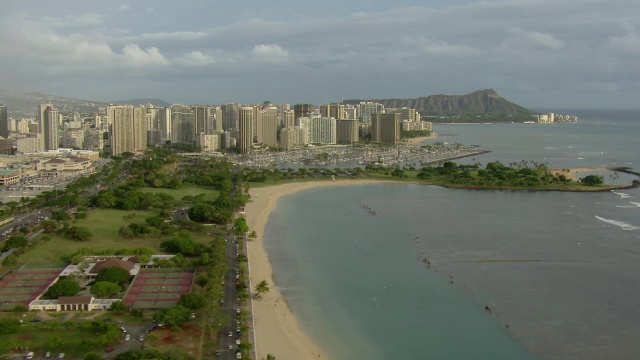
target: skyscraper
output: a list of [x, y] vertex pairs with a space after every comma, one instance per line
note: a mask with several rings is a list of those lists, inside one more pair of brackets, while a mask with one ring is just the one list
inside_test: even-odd
[[294, 115], [295, 119], [297, 119], [301, 117], [307, 117], [311, 112], [312, 114], [315, 108], [314, 105], [310, 104], [297, 104], [295, 105], [294, 106]]
[[336, 144], [336, 119], [332, 117], [312, 116], [310, 120], [311, 137], [308, 143], [317, 144]]
[[226, 104], [222, 105], [222, 122], [223, 130], [226, 131], [235, 130], [239, 128], [238, 126], [239, 112], [240, 104], [235, 103]]
[[57, 109], [50, 104], [41, 104], [38, 108], [37, 118], [38, 132], [42, 137], [40, 149], [41, 151], [54, 150], [58, 148], [58, 135], [59, 113]]
[[238, 147], [242, 153], [247, 153], [251, 151], [251, 147], [253, 143], [253, 125], [254, 107], [240, 107], [239, 110], [239, 118], [238, 124], [239, 130]]
[[359, 109], [358, 113], [360, 114], [361, 121], [366, 122], [371, 122], [371, 115], [375, 113], [382, 113], [384, 109], [383, 105], [379, 103], [369, 102], [361, 102], [359, 105]]
[[396, 144], [399, 140], [400, 134], [401, 112], [395, 113], [380, 113], [372, 114], [371, 141], [390, 144]]
[[267, 107], [269, 108], [262, 109], [258, 111], [258, 127], [260, 130], [257, 135], [258, 137], [258, 142], [273, 147], [277, 146], [277, 134], [279, 121], [278, 120], [278, 107]]
[[354, 119], [352, 120], [348, 120], [344, 120], [336, 121], [336, 139], [337, 143], [341, 144], [346, 143], [353, 143], [359, 141], [359, 121]]
[[332, 104], [322, 104], [320, 107], [320, 112], [321, 116], [326, 117], [332, 117], [338, 120], [343, 120], [345, 117], [345, 106], [341, 104], [334, 103]]
[[111, 120], [111, 154], [114, 156], [118, 156], [125, 152], [133, 152], [134, 148], [133, 123], [134, 113], [134, 109], [132, 105], [119, 105], [115, 106], [107, 106], [107, 115]]
[[182, 104], [176, 104], [171, 106], [172, 143], [183, 143], [193, 145], [195, 140], [196, 122], [195, 116], [193, 108]]
[[5, 137], [3, 138], [8, 138], [9, 133], [8, 116], [7, 106], [2, 104], [0, 104], [0, 136]]

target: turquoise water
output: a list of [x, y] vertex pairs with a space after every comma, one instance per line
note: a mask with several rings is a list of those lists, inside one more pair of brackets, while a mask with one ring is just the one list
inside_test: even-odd
[[[274, 267], [275, 281], [305, 329], [333, 359], [520, 359], [539, 358], [586, 359], [627, 359], [640, 352], [640, 347], [635, 339], [640, 330], [640, 312], [635, 309], [640, 295], [640, 195], [639, 189], [591, 194], [452, 190], [431, 186], [399, 184], [371, 184], [307, 190], [281, 199], [266, 228], [265, 243]], [[640, 134], [637, 118], [623, 117], [608, 124], [606, 133], [599, 134], [602, 120], [581, 117], [582, 123], [536, 129], [554, 142], [527, 141], [527, 135], [513, 125], [491, 125], [494, 130], [484, 133], [475, 125], [445, 125], [460, 138], [482, 143], [486, 136], [503, 140], [498, 149], [476, 161], [542, 160], [544, 147], [559, 148], [554, 167], [572, 167], [574, 146], [591, 165], [603, 161], [598, 158], [587, 159], [586, 153], [614, 153], [618, 156], [605, 162], [634, 163], [640, 148], [628, 133]], [[566, 143], [568, 127], [574, 125], [572, 145]], [[373, 216], [360, 206], [362, 200], [377, 213]], [[554, 128], [563, 134], [556, 137]]]

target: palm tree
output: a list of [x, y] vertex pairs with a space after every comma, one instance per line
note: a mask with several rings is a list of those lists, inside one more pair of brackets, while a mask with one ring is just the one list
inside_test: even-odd
[[264, 360], [276, 360], [276, 359], [275, 355], [271, 354], [267, 354], [266, 358], [261, 359]]
[[265, 293], [268, 293], [270, 289], [269, 286], [268, 282], [264, 280], [260, 281], [255, 287], [255, 297], [259, 299], [260, 297], [261, 299], [261, 295]]

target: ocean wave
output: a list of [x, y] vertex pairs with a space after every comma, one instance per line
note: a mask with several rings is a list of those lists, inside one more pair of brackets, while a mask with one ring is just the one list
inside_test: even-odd
[[640, 229], [640, 227], [638, 226], [634, 226], [620, 221], [602, 218], [602, 217], [595, 215], [596, 218], [607, 223], [617, 226], [623, 229], [623, 230], [632, 231]]
[[640, 207], [640, 202], [629, 202], [632, 204], [636, 206], [636, 207]]
[[621, 197], [622, 199], [627, 198], [633, 197], [629, 194], [620, 192], [616, 192], [614, 191], [613, 193]]
[[616, 205], [617, 208], [635, 208], [638, 206], [624, 205]]

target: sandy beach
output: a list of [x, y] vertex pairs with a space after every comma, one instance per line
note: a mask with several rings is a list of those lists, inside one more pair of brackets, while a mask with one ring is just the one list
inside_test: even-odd
[[326, 186], [334, 186], [353, 185], [380, 182], [375, 180], [342, 180], [338, 181], [322, 181], [290, 183], [270, 187], [250, 189], [251, 200], [245, 208], [247, 222], [251, 232], [256, 231], [257, 237], [254, 241], [248, 241], [248, 253], [251, 282], [252, 286], [265, 279], [270, 285], [270, 291], [259, 300], [254, 299], [253, 304], [254, 323], [255, 327], [257, 359], [266, 358], [267, 354], [274, 354], [278, 360], [311, 359], [328, 359], [327, 355], [311, 339], [301, 328], [273, 280], [272, 267], [264, 246], [264, 230], [270, 214], [276, 207], [280, 197], [298, 192], [307, 189]]
[[583, 172], [594, 171], [601, 171], [608, 170], [607, 168], [603, 167], [583, 167], [581, 168], [571, 168], [570, 167], [569, 172], [563, 171], [566, 169], [550, 169], [550, 173], [551, 172], [556, 175], [564, 175], [568, 178], [574, 181], [578, 181], [580, 177], [579, 174]]
[[401, 142], [401, 144], [409, 145], [414, 146], [418, 146], [423, 142], [425, 141], [434, 139], [438, 137], [438, 134], [434, 132], [429, 136], [419, 137], [407, 139], [406, 141]]

